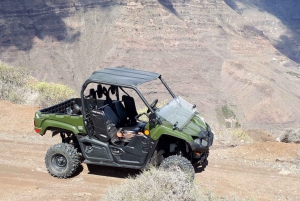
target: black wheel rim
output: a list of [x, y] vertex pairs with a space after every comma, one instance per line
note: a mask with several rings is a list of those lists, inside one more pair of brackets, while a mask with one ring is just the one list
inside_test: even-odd
[[65, 156], [61, 154], [56, 154], [52, 157], [51, 162], [53, 166], [56, 170], [61, 171], [65, 170], [67, 166], [67, 160]]

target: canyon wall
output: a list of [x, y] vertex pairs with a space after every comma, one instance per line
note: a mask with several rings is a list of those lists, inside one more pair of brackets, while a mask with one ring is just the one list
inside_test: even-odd
[[[109, 67], [122, 66], [161, 73], [175, 93], [196, 104], [198, 109], [205, 119], [218, 129], [226, 127], [226, 122], [231, 121], [221, 109], [225, 107], [233, 111], [235, 116], [231, 117], [245, 128], [261, 128], [265, 129], [298, 127], [300, 121], [300, 79], [298, 49], [299, 28], [294, 21], [298, 19], [296, 13], [290, 11], [291, 15], [284, 18], [274, 15], [280, 11], [284, 13], [292, 7], [292, 1], [286, 1], [290, 7], [284, 7], [278, 0], [276, 5], [261, 4], [260, 1], [206, 0], [137, 0], [117, 1], [91, 0], [87, 1], [79, 0], [51, 1], [41, 0], [11, 1], [5, 0], [0, 2], [0, 60], [16, 67], [27, 67], [33, 76], [43, 80], [67, 84], [78, 91], [85, 80], [93, 71]], [[278, 7], [278, 12], [273, 10]]]

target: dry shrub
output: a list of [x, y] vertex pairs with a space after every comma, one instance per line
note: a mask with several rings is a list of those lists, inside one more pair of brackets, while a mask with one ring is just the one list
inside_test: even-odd
[[15, 68], [5, 64], [1, 63], [0, 64], [0, 99], [8, 100], [12, 102], [17, 103], [22, 102], [23, 98], [22, 94], [27, 90], [23, 87], [26, 85], [29, 75], [29, 74], [26, 70], [22, 69], [15, 69]]
[[231, 194], [227, 196], [217, 196], [211, 193], [212, 192], [203, 193], [198, 185], [191, 181], [189, 176], [178, 168], [172, 168], [172, 171], [158, 169], [153, 167], [148, 170], [144, 172], [136, 177], [131, 177], [126, 179], [121, 185], [115, 186], [109, 189], [102, 199], [104, 201], [159, 201], [209, 201], [213, 200], [218, 201], [222, 201], [233, 200], [231, 201], [254, 200], [247, 198], [240, 198], [239, 196]]
[[166, 171], [154, 168], [150, 168], [150, 170], [146, 171], [139, 175], [135, 178], [128, 178], [121, 186], [117, 186], [109, 190], [103, 199], [109, 201], [113, 200], [116, 201], [151, 201], [155, 200], [166, 201], [172, 200], [173, 201], [203, 200], [207, 200], [203, 194], [196, 187], [186, 174], [178, 169], [172, 172], [170, 171]]
[[291, 130], [287, 130], [283, 136], [281, 136], [281, 140], [282, 142], [291, 143], [300, 143], [300, 127], [299, 129]]
[[70, 98], [75, 95], [75, 91], [67, 86], [66, 85], [43, 82], [45, 81], [41, 82], [37, 81], [39, 82], [31, 83], [29, 87], [39, 92], [38, 104], [41, 106], [45, 107], [48, 106], [53, 105], [66, 100]]
[[29, 71], [25, 69], [19, 68], [15, 68], [6, 64], [0, 63], [0, 99], [8, 100], [14, 103], [25, 103], [29, 99], [31, 94], [38, 93], [37, 99], [33, 100], [33, 104], [38, 105], [43, 107], [52, 105], [68, 99], [75, 95], [75, 91], [74, 90], [65, 85], [37, 81], [37, 80], [31, 77]]

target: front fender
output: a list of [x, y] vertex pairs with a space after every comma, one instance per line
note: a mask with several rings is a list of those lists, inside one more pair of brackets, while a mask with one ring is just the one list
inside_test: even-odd
[[164, 123], [160, 125], [159, 124], [157, 125], [153, 128], [151, 128], [150, 133], [150, 137], [154, 140], [156, 141], [157, 140], [163, 135], [166, 135], [173, 136], [173, 137], [181, 139], [187, 142], [193, 142], [193, 137], [192, 139], [191, 135], [187, 135], [186, 133], [180, 132], [180, 131], [176, 129], [174, 130], [171, 125], [165, 124]]

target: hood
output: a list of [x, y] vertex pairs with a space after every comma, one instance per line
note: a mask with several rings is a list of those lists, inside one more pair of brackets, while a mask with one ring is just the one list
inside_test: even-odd
[[207, 126], [205, 122], [202, 117], [201, 118], [199, 114], [196, 114], [186, 125], [182, 130], [183, 133], [193, 136], [199, 136], [200, 131], [203, 130], [207, 131]]

